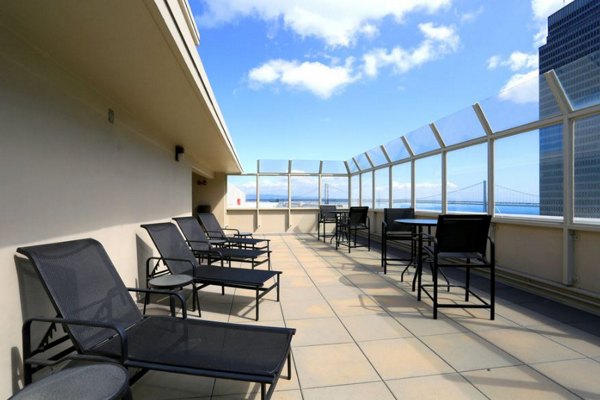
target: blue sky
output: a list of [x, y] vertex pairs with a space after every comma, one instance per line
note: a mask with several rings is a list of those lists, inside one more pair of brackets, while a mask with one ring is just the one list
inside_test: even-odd
[[254, 173], [257, 159], [307, 159], [344, 160], [499, 93], [509, 86], [537, 73], [537, 47], [544, 42], [547, 16], [570, 1], [556, 0], [395, 0], [189, 0], [201, 34], [199, 51], [245, 171]]

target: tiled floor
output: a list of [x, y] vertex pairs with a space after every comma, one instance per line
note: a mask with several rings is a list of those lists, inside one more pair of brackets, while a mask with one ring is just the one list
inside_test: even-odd
[[[273, 399], [512, 399], [600, 399], [600, 318], [549, 301], [500, 284], [498, 288], [496, 321], [489, 321], [487, 310], [442, 309], [439, 320], [433, 320], [429, 301], [418, 302], [408, 282], [400, 282], [400, 267], [392, 267], [385, 276], [380, 271], [380, 252], [357, 249], [350, 254], [318, 241], [311, 235], [272, 235], [273, 269], [283, 271], [281, 302], [274, 301], [274, 295], [269, 295], [261, 302], [261, 325], [294, 327], [298, 331], [293, 340], [293, 379], [279, 381]], [[257, 385], [233, 381], [150, 372], [133, 386], [134, 397], [145, 399], [250, 399], [259, 398]], [[224, 297], [216, 289], [203, 291], [201, 299], [204, 319], [255, 324], [253, 292], [229, 289]], [[159, 306], [155, 306], [153, 312], [161, 312]]]

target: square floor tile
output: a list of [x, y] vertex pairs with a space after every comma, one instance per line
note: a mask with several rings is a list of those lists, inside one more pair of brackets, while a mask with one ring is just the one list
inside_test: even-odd
[[532, 366], [533, 368], [565, 387], [576, 393], [582, 397], [588, 399], [600, 399], [600, 384], [599, 380], [600, 374], [600, 363], [596, 361], [588, 359], [582, 359], [578, 360], [574, 360], [537, 364]]
[[370, 341], [358, 343], [368, 358], [375, 367], [384, 380], [454, 372], [450, 366], [417, 339], [413, 338], [399, 338], [401, 339]]
[[510, 329], [503, 329], [480, 332], [480, 335], [520, 360], [525, 363], [533, 363], [551, 361], [555, 361], [581, 358], [582, 355], [562, 345], [534, 332], [524, 329], [508, 328]]
[[337, 344], [333, 345], [325, 345], [301, 347], [294, 349], [294, 356], [297, 370], [302, 388], [309, 388], [348, 384], [380, 381], [379, 377], [371, 365], [360, 350], [355, 344]]
[[407, 400], [433, 400], [446, 399], [450, 400], [454, 399], [459, 400], [467, 399], [472, 400], [487, 399], [484, 395], [467, 381], [460, 374], [444, 374], [440, 375], [435, 375], [403, 379], [399, 380], [390, 380], [386, 382], [389, 387], [398, 399]]
[[340, 343], [348, 343], [353, 341], [351, 337], [338, 318], [317, 318], [315, 319], [310, 319], [288, 320], [286, 321], [289, 326], [296, 329], [296, 333], [291, 344], [295, 347], [311, 345], [333, 344]]
[[342, 322], [356, 341], [366, 341], [373, 340], [390, 339], [402, 337], [410, 337], [413, 335], [405, 329], [397, 320], [387, 315], [361, 315], [357, 316], [344, 316], [340, 317]]
[[394, 397], [384, 383], [380, 382], [374, 382], [372, 383], [366, 383], [349, 385], [333, 386], [323, 388], [307, 389], [303, 391], [304, 400], [361, 400], [365, 399], [390, 400], [394, 400]]
[[463, 371], [480, 369], [516, 365], [521, 363], [508, 354], [492, 344], [472, 333], [458, 333], [454, 334], [428, 336], [422, 338], [423, 342], [427, 345], [438, 355], [458, 371]]
[[477, 388], [487, 396], [492, 399], [521, 400], [531, 400], [576, 399], [577, 397], [573, 395], [546, 377], [527, 366], [514, 366], [501, 368], [487, 369], [463, 373], [463, 376]]

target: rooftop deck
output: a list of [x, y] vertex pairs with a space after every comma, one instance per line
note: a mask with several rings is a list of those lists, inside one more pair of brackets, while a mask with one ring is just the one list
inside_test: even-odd
[[[490, 322], [488, 310], [441, 309], [439, 320], [432, 320], [432, 310], [428, 301], [418, 302], [407, 281], [401, 283], [399, 268], [392, 268], [385, 277], [380, 271], [380, 254], [378, 250], [354, 249], [350, 255], [347, 251], [336, 251], [334, 246], [317, 241], [314, 235], [272, 235], [273, 269], [283, 270], [281, 303], [274, 301], [274, 295], [269, 295], [261, 302], [261, 318], [257, 324], [294, 327], [298, 331], [293, 341], [293, 376], [291, 381], [280, 379], [274, 399], [509, 399], [600, 398], [600, 317], [576, 310], [498, 283], [496, 320]], [[133, 397], [148, 399], [216, 398], [247, 399], [259, 398], [259, 386], [248, 383], [162, 373], [151, 371], [133, 386]], [[201, 299], [203, 318], [234, 323], [254, 324], [254, 299], [250, 291], [228, 289], [224, 297], [216, 287], [213, 291], [204, 290]], [[164, 312], [161, 306], [155, 306], [151, 312]]]

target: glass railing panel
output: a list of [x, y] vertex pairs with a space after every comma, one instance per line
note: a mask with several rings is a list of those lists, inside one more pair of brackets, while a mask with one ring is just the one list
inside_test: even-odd
[[360, 206], [360, 175], [356, 174], [358, 175], [353, 175], [351, 178], [351, 206]]
[[393, 166], [391, 171], [392, 175], [392, 208], [407, 208], [412, 206], [411, 189], [412, 185], [411, 170], [411, 163], [409, 162], [398, 164]]
[[595, 105], [600, 104], [600, 50], [578, 59], [566, 65], [556, 69], [555, 71], [568, 98], [571, 104], [575, 110]]
[[291, 203], [290, 204], [291, 208], [318, 208], [319, 204], [318, 193], [319, 195], [319, 181], [318, 176], [291, 176], [290, 179]]
[[416, 160], [415, 165], [415, 192], [416, 210], [442, 211], [442, 170], [441, 155], [436, 155]]
[[359, 171], [358, 167], [352, 158], [347, 161], [348, 167], [350, 171], [350, 173], [354, 173]]
[[380, 146], [372, 149], [367, 152], [369, 156], [370, 159], [375, 166], [383, 165], [388, 163], [388, 161], [383, 152]]
[[438, 149], [440, 147], [438, 142], [434, 135], [434, 134], [429, 125], [427, 125], [408, 133], [405, 137], [411, 148], [415, 154], [421, 154], [430, 151]]
[[485, 132], [473, 108], [472, 107], [468, 107], [443, 118], [435, 122], [437, 128], [444, 143], [448, 146], [480, 137], [485, 136]]
[[284, 176], [259, 176], [259, 208], [284, 208], [288, 207], [288, 175]]
[[589, 222], [600, 223], [600, 116], [597, 115], [575, 121], [574, 144], [574, 183], [575, 187], [574, 196], [574, 217], [578, 219], [595, 220]]
[[364, 170], [372, 168], [372, 167], [365, 153], [361, 153], [353, 158], [357, 159], [356, 160], [360, 169]]
[[498, 94], [479, 103], [493, 132], [498, 132], [560, 114], [560, 110], [544, 76], [540, 76], [535, 72], [525, 75], [519, 75], [503, 87]]
[[320, 161], [316, 160], [292, 160], [291, 165], [291, 173], [293, 174], [318, 173], [320, 166]]
[[229, 175], [227, 178], [227, 208], [256, 208], [257, 203], [256, 200], [256, 176], [239, 176]]
[[375, 194], [375, 198], [374, 209], [381, 209], [388, 208], [390, 203], [389, 180], [389, 167], [384, 167], [379, 169], [375, 170], [375, 180], [374, 184]]
[[373, 176], [372, 172], [367, 172], [362, 174], [361, 175], [361, 206], [368, 206], [369, 208], [373, 208], [373, 196], [372, 192], [373, 188]]
[[404, 143], [400, 137], [391, 141], [384, 145], [385, 149], [389, 156], [392, 161], [397, 161], [411, 157]]
[[346, 174], [349, 172], [346, 170], [345, 163], [342, 161], [323, 161], [322, 172], [322, 174]]
[[259, 160], [259, 173], [288, 173], [289, 165], [289, 160]]
[[487, 143], [477, 145], [471, 146], [461, 149], [448, 152], [446, 161], [447, 169], [446, 175], [447, 179], [446, 185], [447, 197], [447, 210], [450, 212], [472, 212], [487, 213], [488, 192]]
[[563, 215], [563, 166], [562, 155], [563, 151], [562, 132], [562, 125], [552, 126], [500, 139], [495, 142], [495, 214], [560, 217]]
[[330, 205], [335, 205], [341, 208], [348, 208], [348, 177], [335, 177], [329, 176], [327, 177], [322, 177], [321, 182], [321, 204]]

